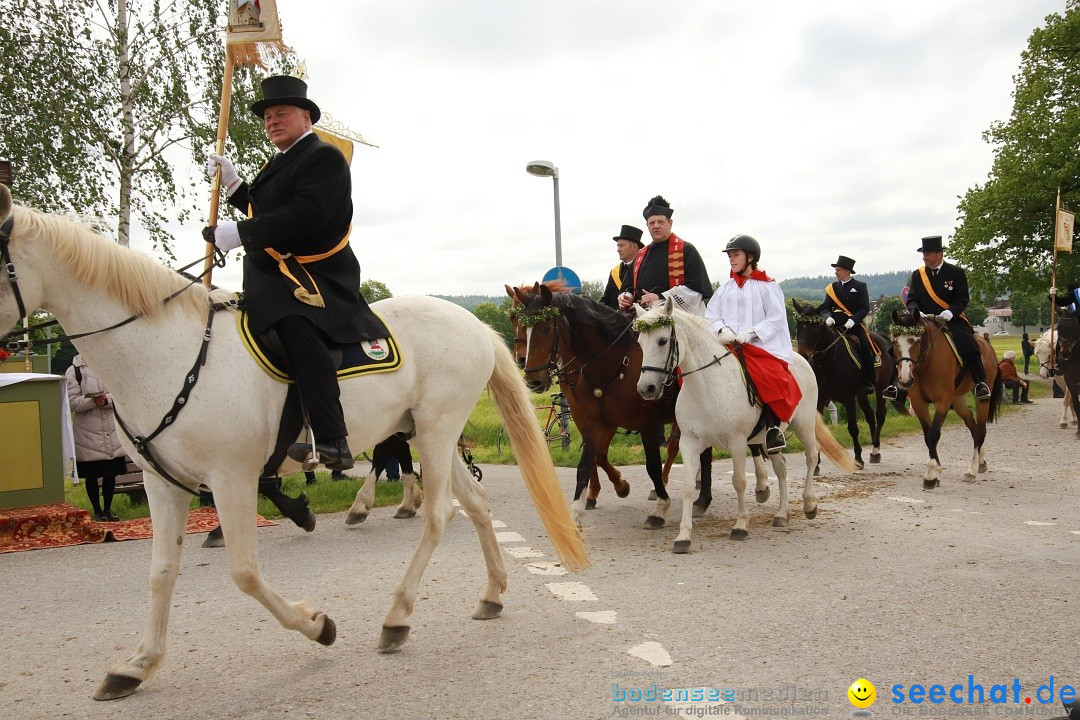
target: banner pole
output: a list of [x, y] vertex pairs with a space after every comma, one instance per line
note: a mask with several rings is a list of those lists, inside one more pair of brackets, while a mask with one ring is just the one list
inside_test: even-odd
[[1056, 365], [1055, 360], [1055, 318], [1057, 301], [1056, 297], [1057, 291], [1056, 271], [1057, 259], [1057, 243], [1058, 215], [1060, 208], [1060, 184], [1057, 190], [1057, 194], [1054, 217], [1054, 230], [1052, 234], [1053, 251], [1052, 270], [1052, 279], [1051, 286], [1054, 290], [1050, 311], [1050, 352], [1049, 361], [1052, 383], [1054, 382], [1053, 375], [1053, 369]]
[[[230, 112], [232, 89], [232, 80], [234, 67], [233, 56], [226, 44], [225, 62], [215, 152], [219, 155], [224, 154]], [[218, 220], [220, 194], [221, 174], [220, 169], [212, 180], [210, 208], [206, 225], [216, 225]], [[203, 282], [208, 288], [211, 284], [215, 246], [211, 243], [207, 243], [206, 247], [207, 257], [204, 261], [204, 275]]]

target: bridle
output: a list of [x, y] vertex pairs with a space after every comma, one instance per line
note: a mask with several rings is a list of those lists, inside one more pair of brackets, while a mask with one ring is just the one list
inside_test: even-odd
[[[673, 324], [669, 329], [668, 350], [663, 367], [642, 365], [641, 372], [649, 371], [659, 373], [664, 377], [663, 386], [667, 387], [672, 383], [677, 374], [680, 357], [678, 344], [675, 334], [675, 328]], [[732, 355], [731, 350], [718, 357], [714, 354], [713, 359], [698, 368], [682, 372], [680, 376], [685, 377], [715, 365], [719, 367], [724, 359]]]
[[[587, 367], [604, 357], [610, 350], [618, 345], [622, 339], [631, 329], [631, 323], [627, 325], [605, 348], [588, 360], [581, 361], [575, 350], [573, 356], [564, 363], [560, 363], [560, 338], [563, 332], [570, 336], [571, 330], [569, 320], [561, 313], [552, 319], [554, 336], [546, 364], [523, 368], [525, 373], [547, 370], [554, 379], [561, 383], [565, 381], [572, 390], [582, 378], [592, 387], [594, 395], [600, 393], [597, 397], [602, 397], [603, 389], [622, 376], [629, 365], [630, 353], [625, 353], [619, 366], [611, 377], [607, 381], [597, 384], [589, 380], [585, 373]], [[532, 312], [524, 311], [520, 314], [526, 316], [535, 315], [543, 310]], [[542, 310], [552, 309], [558, 312], [557, 306], [545, 306]], [[577, 375], [579, 380], [573, 381], [569, 380], [572, 375]]]
[[920, 320], [923, 324], [924, 331], [920, 343], [921, 352], [915, 360], [901, 353], [896, 362], [897, 370], [905, 362], [914, 364], [911, 370], [913, 377], [926, 358], [932, 353], [935, 343], [934, 335], [931, 331], [930, 325], [932, 324], [940, 330], [941, 330], [940, 324], [927, 320]]

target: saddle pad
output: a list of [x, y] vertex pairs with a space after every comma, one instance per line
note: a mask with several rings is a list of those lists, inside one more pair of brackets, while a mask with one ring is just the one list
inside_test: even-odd
[[[389, 372], [399, 369], [402, 362], [397, 342], [389, 325], [379, 316], [389, 333], [389, 337], [339, 346], [342, 358], [337, 371], [338, 381], [362, 375]], [[264, 344], [261, 338], [253, 336], [249, 330], [247, 313], [242, 310], [237, 313], [238, 328], [245, 347], [259, 366], [271, 377], [281, 382], [292, 383], [292, 378], [284, 368], [284, 363], [279, 353], [273, 351]]]

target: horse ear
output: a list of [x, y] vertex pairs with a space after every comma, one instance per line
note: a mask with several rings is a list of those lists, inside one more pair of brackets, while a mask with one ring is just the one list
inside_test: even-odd
[[900, 316], [897, 310], [893, 310], [892, 313], [892, 317], [894, 325], [895, 324], [900, 324]]
[[552, 301], [552, 292], [550, 288], [546, 285], [540, 285], [539, 288], [540, 295], [545, 305], [550, 305]]
[[0, 221], [6, 220], [10, 214], [12, 209], [12, 199], [10, 191], [6, 185], [0, 184]]
[[632, 306], [635, 312], [635, 316], [639, 318], [646, 314], [648, 312], [638, 304], [634, 303]]
[[803, 307], [797, 298], [792, 298], [792, 305], [795, 311], [799, 314], [803, 314]]
[[666, 296], [663, 311], [665, 315], [671, 315], [673, 311], [674, 303], [674, 299], [670, 296]]
[[534, 285], [531, 291], [531, 292], [535, 294], [540, 292], [540, 290], [541, 284], [538, 282], [534, 282]]
[[508, 285], [504, 285], [505, 290], [507, 294], [510, 298], [514, 298], [515, 296], [515, 289]]
[[522, 305], [526, 305], [528, 301], [526, 295], [522, 289], [515, 287], [514, 286], [513, 291], [514, 295]]

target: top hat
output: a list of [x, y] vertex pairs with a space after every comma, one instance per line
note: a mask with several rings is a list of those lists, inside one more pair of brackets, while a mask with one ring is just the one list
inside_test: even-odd
[[261, 119], [267, 107], [279, 105], [290, 105], [309, 111], [312, 124], [317, 123], [321, 116], [321, 112], [316, 103], [307, 98], [307, 84], [299, 78], [287, 75], [269, 76], [261, 81], [264, 98], [252, 104], [250, 110]]
[[943, 251], [942, 240], [942, 236], [928, 236], [922, 238], [922, 245], [916, 252], [939, 252]]
[[832, 267], [837, 268], [837, 267], [845, 269], [852, 273], [854, 273], [855, 260], [846, 256], [840, 255], [836, 263], [832, 264]]
[[643, 232], [642, 230], [632, 226], [626, 225], [622, 225], [620, 233], [612, 238], [616, 241], [623, 239], [636, 243], [639, 248], [643, 247], [644, 245], [641, 239]]

